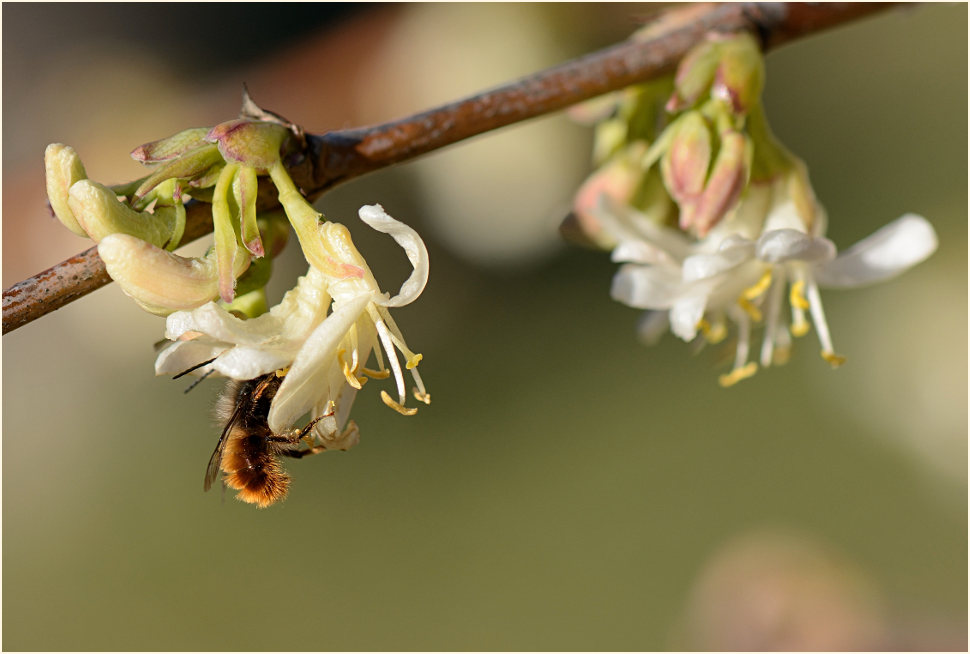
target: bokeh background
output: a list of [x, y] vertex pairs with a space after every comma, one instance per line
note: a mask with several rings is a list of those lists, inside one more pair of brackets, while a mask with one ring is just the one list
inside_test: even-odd
[[[208, 413], [221, 384], [211, 380], [185, 395], [186, 384], [152, 376], [152, 343], [162, 337], [163, 322], [140, 311], [113, 285], [3, 337], [3, 648], [10, 650], [751, 649], [965, 649], [967, 645], [967, 6], [910, 6], [795, 43], [768, 55], [767, 107], [775, 132], [810, 165], [813, 183], [831, 218], [830, 237], [844, 248], [907, 210], [925, 214], [938, 229], [942, 246], [932, 259], [882, 287], [824, 295], [837, 348], [849, 362], [836, 372], [818, 358], [813, 334], [796, 344], [792, 361], [724, 391], [715, 380], [729, 362], [714, 349], [697, 354], [671, 336], [649, 349], [635, 340], [637, 312], [609, 300], [612, 265], [606, 256], [561, 245], [555, 229], [588, 167], [590, 133], [559, 114], [500, 131], [340, 187], [317, 202], [329, 218], [346, 222], [386, 288], [396, 288], [409, 269], [399, 249], [355, 220], [357, 206], [377, 201], [424, 234], [432, 256], [432, 281], [419, 301], [395, 314], [413, 348], [425, 355], [421, 368], [435, 402], [404, 419], [365, 391], [353, 410], [364, 437], [355, 450], [286, 463], [294, 479], [287, 502], [263, 511], [200, 487], [217, 434]], [[657, 7], [642, 5], [46, 5], [3, 5], [3, 286], [8, 286], [90, 246], [49, 217], [43, 190], [43, 150], [51, 141], [74, 145], [93, 179], [113, 184], [142, 174], [126, 154], [136, 145], [188, 127], [214, 124], [236, 115], [243, 81], [258, 102], [316, 131], [389, 120], [486, 88], [622, 39]], [[270, 287], [276, 299], [306, 267], [292, 242]]]

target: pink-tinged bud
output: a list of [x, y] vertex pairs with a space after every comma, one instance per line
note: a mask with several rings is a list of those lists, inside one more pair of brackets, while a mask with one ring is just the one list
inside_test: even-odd
[[[166, 315], [174, 311], [193, 309], [215, 298], [218, 292], [218, 273], [214, 252], [203, 258], [185, 258], [164, 250], [133, 236], [122, 234], [114, 234], [104, 238], [98, 245], [98, 252], [105, 264], [108, 274], [121, 286], [122, 290], [147, 311], [160, 315]], [[233, 272], [236, 277], [242, 274], [249, 265], [249, 257], [240, 257]]]
[[589, 176], [576, 193], [573, 204], [573, 212], [565, 219], [560, 228], [564, 236], [574, 242], [602, 249], [611, 249], [617, 244], [616, 239], [612, 237], [602, 228], [594, 210], [601, 196], [605, 195], [618, 205], [630, 205], [643, 173], [636, 163], [646, 149], [644, 143], [636, 143]]
[[77, 235], [83, 237], [89, 237], [77, 220], [69, 206], [69, 189], [78, 181], [88, 178], [80, 159], [72, 147], [58, 143], [47, 146], [45, 154], [46, 188], [49, 201], [55, 216], [70, 230]]
[[107, 236], [116, 233], [127, 234], [157, 246], [162, 246], [171, 240], [175, 226], [175, 210], [171, 207], [157, 207], [154, 213], [138, 212], [119, 201], [111, 189], [90, 180], [81, 180], [71, 186], [69, 193], [68, 204], [71, 212], [84, 232], [97, 243]]
[[704, 189], [712, 154], [711, 136], [708, 124], [698, 111], [685, 114], [672, 127], [673, 137], [661, 160], [661, 171], [665, 185], [671, 196], [682, 208], [695, 202]]
[[721, 147], [704, 190], [697, 202], [688, 222], [684, 223], [682, 214], [681, 229], [691, 229], [700, 237], [705, 236], [710, 229], [723, 219], [725, 215], [735, 207], [746, 184], [748, 176], [750, 151], [747, 139], [740, 132], [728, 132], [721, 135]]
[[671, 113], [678, 112], [693, 106], [707, 94], [715, 75], [719, 60], [719, 36], [715, 34], [708, 34], [705, 41], [691, 49], [678, 65], [674, 81], [675, 90], [665, 106], [666, 110]]
[[257, 223], [256, 206], [256, 199], [258, 187], [258, 181], [255, 169], [247, 167], [240, 167], [233, 181], [232, 190], [236, 204], [240, 210], [240, 227], [243, 244], [254, 256], [261, 257], [265, 254]]
[[764, 85], [765, 72], [762, 53], [753, 37], [745, 33], [734, 37], [722, 45], [720, 60], [711, 90], [712, 97], [727, 103], [735, 114], [746, 114], [759, 99]]
[[290, 132], [287, 128], [279, 124], [245, 119], [237, 119], [222, 123], [212, 128], [206, 136], [206, 140], [217, 145], [221, 154], [226, 161], [261, 170], [269, 170], [280, 158], [280, 148]]
[[190, 128], [171, 136], [138, 146], [131, 153], [131, 157], [137, 161], [147, 164], [159, 163], [180, 157], [195, 149], [208, 145], [204, 139], [209, 130], [208, 128]]

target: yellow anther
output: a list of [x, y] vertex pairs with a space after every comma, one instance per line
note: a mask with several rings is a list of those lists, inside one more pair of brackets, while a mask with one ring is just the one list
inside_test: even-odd
[[[358, 390], [361, 390], [363, 384], [360, 377], [359, 379], [344, 359], [345, 350], [339, 350], [337, 354], [338, 362], [341, 364], [343, 373], [349, 385]], [[362, 379], [366, 382], [366, 377]]]
[[790, 331], [793, 336], [797, 337], [801, 337], [807, 334], [810, 330], [810, 324], [803, 319], [802, 320], [794, 323], [790, 326]]
[[743, 291], [742, 296], [746, 299], [751, 300], [755, 299], [765, 293], [771, 285], [772, 277], [772, 273], [769, 268], [762, 276], [757, 283], [748, 288]]
[[406, 416], [410, 416], [417, 413], [417, 408], [411, 408], [405, 407], [396, 401], [392, 399], [390, 395], [386, 391], [382, 390], [381, 393], [381, 399], [385, 404], [399, 413]]
[[804, 310], [809, 308], [809, 303], [805, 297], [804, 293], [805, 283], [803, 280], [799, 280], [792, 283], [790, 290], [790, 296], [789, 298], [791, 306]]
[[756, 306], [742, 294], [742, 296], [738, 298], [737, 303], [750, 317], [755, 322], [760, 322], [763, 316], [759, 308]]
[[837, 354], [831, 351], [823, 350], [821, 352], [821, 357], [829, 363], [833, 368], [837, 368], [842, 365], [846, 361], [846, 357]]
[[720, 343], [726, 337], [727, 333], [726, 327], [722, 321], [718, 321], [712, 325], [707, 319], [702, 319], [698, 322], [697, 327], [701, 332], [706, 341], [712, 344]]
[[412, 355], [406, 364], [406, 368], [410, 370], [416, 367], [420, 362], [423, 358], [423, 354], [417, 353]]
[[361, 372], [371, 378], [378, 379], [387, 379], [390, 375], [390, 370], [372, 370], [368, 368], [364, 367], [361, 368]]
[[754, 375], [758, 369], [758, 364], [754, 362], [750, 362], [745, 365], [719, 377], [719, 383], [721, 387], [730, 387], [740, 381], [748, 378]]
[[287, 366], [287, 367], [280, 369], [275, 372], [276, 376], [281, 378], [286, 376], [285, 375], [289, 372], [291, 366]]
[[415, 399], [422, 402], [426, 404], [430, 404], [431, 400], [430, 394], [426, 392], [420, 392], [417, 388], [413, 388], [413, 395]]

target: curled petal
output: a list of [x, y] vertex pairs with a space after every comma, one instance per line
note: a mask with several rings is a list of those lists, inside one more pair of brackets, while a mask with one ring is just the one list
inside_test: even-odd
[[886, 280], [923, 261], [935, 251], [938, 245], [938, 240], [934, 229], [926, 219], [916, 214], [906, 214], [839, 254], [837, 258], [815, 268], [815, 279], [820, 285], [839, 288], [849, 288]]
[[88, 235], [75, 217], [69, 206], [69, 189], [78, 181], [87, 179], [86, 172], [80, 159], [73, 148], [63, 144], [56, 143], [47, 146], [45, 153], [46, 187], [48, 198], [55, 215], [66, 227], [79, 236], [87, 237]]
[[171, 207], [161, 207], [153, 214], [145, 212], [137, 212], [118, 200], [114, 192], [101, 184], [86, 179], [77, 182], [70, 188], [68, 202], [71, 211], [84, 231], [97, 242], [111, 234], [126, 234], [160, 247], [165, 245], [172, 237], [175, 225], [175, 210]]
[[831, 260], [836, 256], [836, 247], [830, 240], [823, 237], [812, 237], [800, 231], [792, 229], [779, 229], [765, 233], [758, 241], [756, 248], [756, 257], [760, 260], [770, 263], [780, 263], [793, 260], [814, 263]]
[[429, 275], [429, 256], [424, 243], [415, 230], [388, 215], [379, 204], [361, 206], [359, 213], [360, 219], [377, 231], [390, 235], [404, 250], [413, 267], [412, 273], [402, 285], [399, 294], [385, 301], [377, 301], [380, 305], [388, 307], [399, 307], [411, 303], [424, 291]]
[[[105, 263], [108, 274], [122, 287], [123, 291], [150, 312], [165, 316], [175, 310], [195, 308], [211, 300], [218, 293], [218, 280], [215, 259], [211, 255], [201, 259], [185, 258], [164, 250], [138, 238], [125, 234], [114, 234], [103, 237], [98, 246], [99, 255]], [[234, 274], [240, 275], [249, 265], [248, 257], [237, 257], [238, 264]]]

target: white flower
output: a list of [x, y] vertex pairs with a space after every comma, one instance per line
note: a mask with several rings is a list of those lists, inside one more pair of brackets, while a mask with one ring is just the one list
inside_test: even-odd
[[[402, 413], [412, 415], [417, 409], [405, 408], [405, 381], [396, 350], [401, 351], [414, 378], [416, 397], [427, 404], [430, 400], [416, 367], [422, 356], [410, 351], [387, 308], [407, 305], [421, 295], [428, 278], [428, 254], [423, 242], [414, 230], [389, 216], [379, 204], [360, 208], [359, 217], [372, 228], [392, 236], [404, 249], [414, 269], [395, 297], [382, 292], [363, 258], [356, 249], [345, 226], [327, 222], [318, 226], [319, 245], [326, 258], [326, 270], [312, 267], [269, 313], [244, 321], [212, 302], [194, 310], [172, 313], [167, 320], [166, 336], [176, 342], [160, 354], [156, 362], [156, 374], [179, 373], [197, 366], [196, 372], [203, 373], [213, 370], [232, 379], [251, 379], [276, 370], [286, 370], [286, 376], [273, 401], [268, 420], [270, 428], [277, 433], [287, 430], [309, 410], [312, 418], [324, 415], [333, 407], [335, 415], [320, 421], [314, 429], [318, 436], [332, 440], [345, 423], [356, 392], [371, 377], [384, 378], [393, 374], [397, 388], [397, 401], [382, 391], [383, 402]], [[372, 351], [376, 355], [376, 370], [365, 367]], [[387, 356], [390, 371], [384, 365], [381, 348]]]
[[[753, 374], [759, 366], [749, 360], [752, 324], [765, 324], [759, 362], [764, 366], [786, 361], [792, 335], [801, 336], [809, 330], [807, 311], [817, 332], [823, 357], [835, 367], [845, 360], [835, 352], [819, 294], [819, 287], [849, 288], [887, 280], [927, 258], [938, 246], [933, 227], [922, 216], [906, 214], [837, 256], [834, 244], [824, 236], [825, 214], [817, 208], [810, 234], [790, 198], [784, 195], [772, 205], [753, 188], [739, 210], [702, 241], [691, 242], [680, 232], [659, 226], [629, 207], [606, 206], [606, 199], [598, 206], [598, 218], [620, 243], [613, 251], [613, 260], [625, 262], [613, 279], [612, 292], [614, 299], [637, 308], [653, 310], [640, 326], [645, 340], [655, 339], [668, 321], [672, 333], [689, 342], [700, 334], [714, 343], [726, 335], [728, 320], [737, 325], [737, 348], [733, 370], [719, 380], [725, 387]], [[782, 311], [786, 289], [792, 317], [790, 327]]]

